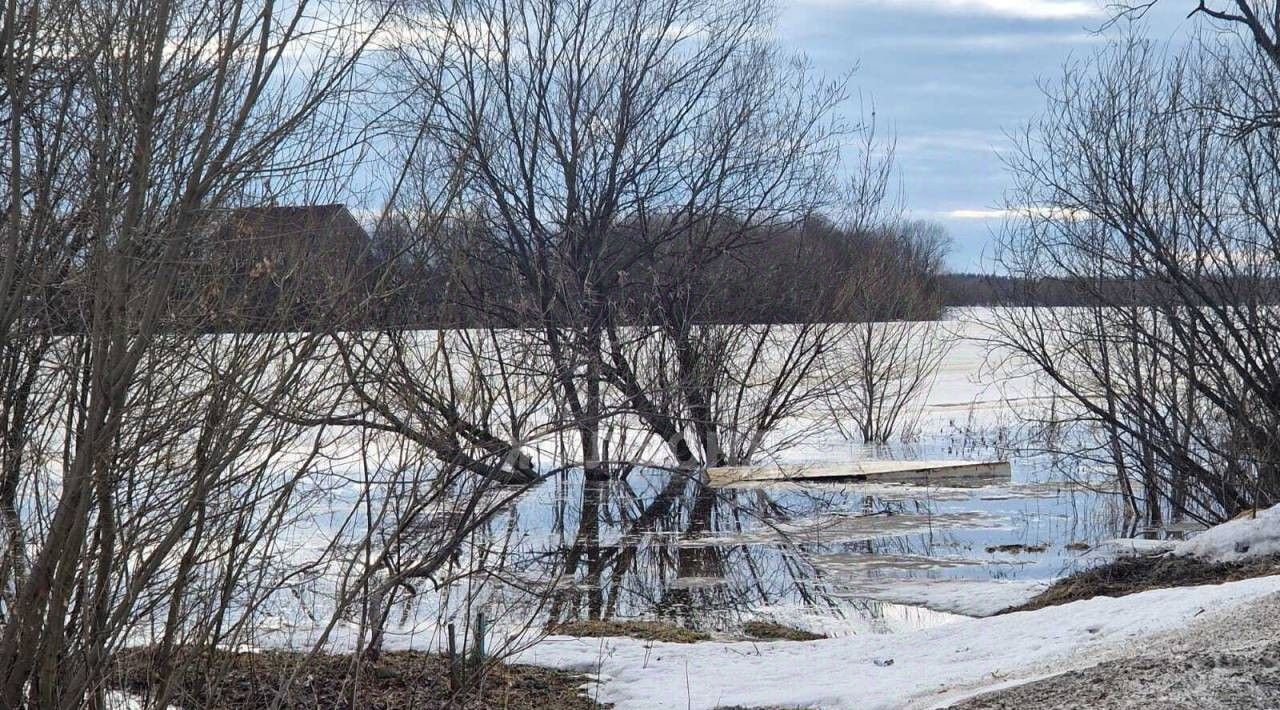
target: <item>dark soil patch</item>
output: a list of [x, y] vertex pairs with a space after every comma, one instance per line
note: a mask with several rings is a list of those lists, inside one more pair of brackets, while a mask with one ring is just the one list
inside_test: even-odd
[[743, 630], [746, 635], [757, 639], [768, 640], [809, 641], [828, 638], [825, 634], [818, 634], [772, 622], [764, 621], [748, 621], [743, 626]]
[[1261, 645], [1251, 645], [1238, 649], [1213, 649], [1182, 655], [1143, 656], [1113, 661], [1083, 670], [1069, 672], [983, 695], [955, 704], [952, 708], [967, 710], [1071, 710], [1079, 708], [1098, 710], [1184, 710], [1211, 708], [1245, 710], [1280, 707], [1280, 641]]
[[585, 637], [611, 637], [622, 636], [646, 640], [676, 643], [691, 643], [710, 640], [710, 636], [705, 633], [688, 629], [672, 624], [654, 621], [624, 620], [605, 621], [593, 620], [576, 620], [548, 627], [548, 631], [555, 634]]
[[[594, 710], [605, 707], [592, 701], [581, 688], [586, 678], [574, 674], [538, 667], [487, 662], [462, 691], [451, 690], [449, 660], [441, 655], [412, 652], [387, 652], [376, 661], [359, 661], [352, 655], [320, 655], [309, 658], [305, 653], [279, 651], [235, 653], [219, 651], [212, 658], [204, 654], [177, 670], [171, 704], [181, 707], [223, 710], [244, 710], [268, 707], [280, 699], [280, 707], [293, 709], [352, 708], [389, 710], [414, 708], [464, 710], [496, 708], [539, 708], [543, 710]], [[156, 681], [151, 649], [128, 649], [117, 656], [117, 672], [111, 680], [113, 688], [141, 695], [149, 692]]]
[[1046, 590], [1022, 605], [1010, 608], [1001, 613], [1032, 610], [1100, 596], [1118, 597], [1153, 589], [1222, 583], [1269, 575], [1280, 574], [1280, 554], [1237, 562], [1218, 563], [1201, 561], [1193, 558], [1162, 555], [1126, 557], [1072, 575], [1057, 581]]

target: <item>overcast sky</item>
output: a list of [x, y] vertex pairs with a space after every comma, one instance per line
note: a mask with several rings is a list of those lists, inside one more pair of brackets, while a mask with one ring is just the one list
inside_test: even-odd
[[[1107, 37], [1097, 33], [1109, 16], [1100, 0], [785, 0], [779, 31], [783, 42], [803, 53], [827, 74], [839, 74], [856, 65], [850, 88], [875, 105], [878, 121], [896, 134], [898, 166], [906, 202], [913, 215], [944, 223], [954, 241], [950, 264], [956, 270], [979, 270], [986, 266], [992, 232], [1000, 227], [996, 213], [1008, 182], [999, 154], [1011, 145], [1007, 134], [1034, 117], [1044, 103], [1038, 82], [1055, 78], [1066, 60], [1094, 52]], [[1166, 0], [1144, 21], [1143, 32], [1156, 39], [1178, 38], [1195, 21], [1182, 18], [1195, 4], [1194, 0]]]

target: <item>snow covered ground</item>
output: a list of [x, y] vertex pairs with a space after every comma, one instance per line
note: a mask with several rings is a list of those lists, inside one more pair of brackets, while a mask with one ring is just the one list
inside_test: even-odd
[[1280, 504], [1251, 514], [1244, 514], [1179, 543], [1173, 549], [1173, 554], [1180, 556], [1189, 556], [1212, 562], [1227, 562], [1280, 553]]
[[1006, 686], [1093, 664], [1096, 654], [1115, 652], [1145, 638], [1187, 626], [1207, 614], [1221, 614], [1280, 590], [1280, 575], [1218, 585], [1149, 591], [1120, 598], [1098, 598], [1034, 611], [963, 621], [911, 632], [888, 635], [864, 635], [810, 642], [666, 644], [619, 638], [585, 639], [552, 636], [522, 653], [516, 660], [599, 675], [595, 696], [620, 708], [703, 708], [774, 705], [831, 708], [885, 708], [938, 706], [987, 689]]
[[859, 594], [874, 599], [899, 604], [917, 606], [932, 610], [974, 617], [992, 616], [1006, 609], [1027, 602], [1049, 586], [1048, 581], [1036, 580], [919, 579], [891, 578], [869, 579], [859, 585]]
[[1148, 710], [1158, 708], [1245, 710], [1280, 707], [1280, 593], [1218, 612], [1207, 612], [1191, 625], [1120, 646], [1117, 650], [1092, 653], [1081, 659], [1088, 667], [1079, 669], [1077, 660], [1061, 665], [1045, 678], [985, 692], [956, 705], [967, 710], [1000, 710], [1035, 707], [1039, 710]]

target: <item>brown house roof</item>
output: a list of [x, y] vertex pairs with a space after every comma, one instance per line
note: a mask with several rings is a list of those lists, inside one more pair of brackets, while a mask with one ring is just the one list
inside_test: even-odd
[[252, 250], [268, 247], [305, 247], [327, 251], [334, 249], [349, 250], [353, 248], [365, 249], [368, 244], [368, 236], [344, 204], [335, 203], [326, 205], [274, 206], [241, 208], [230, 211], [224, 227], [221, 242], [224, 247], [240, 242]]
[[336, 306], [359, 303], [368, 292], [366, 281], [371, 274], [370, 238], [344, 204], [252, 207], [229, 210], [217, 226], [206, 247], [204, 291], [210, 297], [214, 320], [228, 328], [319, 327]]

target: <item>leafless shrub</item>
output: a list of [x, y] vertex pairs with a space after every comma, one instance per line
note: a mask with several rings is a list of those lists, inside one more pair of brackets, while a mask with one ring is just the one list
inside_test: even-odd
[[[112, 652], [155, 620], [162, 630], [155, 639], [170, 651], [186, 643], [219, 643], [238, 633], [274, 571], [267, 555], [315, 459], [297, 428], [268, 416], [263, 407], [297, 386], [316, 336], [208, 337], [199, 304], [180, 283], [189, 260], [221, 210], [263, 202], [278, 192], [314, 196], [309, 186], [338, 179], [354, 138], [332, 129], [351, 115], [348, 98], [368, 34], [340, 30], [355, 21], [377, 30], [385, 10], [357, 4], [340, 8], [298, 2], [286, 8], [238, 3], [165, 2], [111, 5], [35, 0], [9, 3], [0, 43], [5, 80], [4, 275], [0, 290], [0, 359], [9, 365], [5, 380], [7, 531], [5, 574], [6, 622], [0, 635], [0, 704], [66, 708], [101, 703], [100, 690]], [[314, 72], [297, 72], [297, 57], [305, 54]]]
[[843, 327], [836, 341], [835, 375], [843, 386], [837, 388], [827, 402], [838, 427], [847, 435], [856, 434], [864, 443], [885, 444], [896, 434], [907, 435], [916, 406], [932, 385], [938, 369], [950, 349], [950, 338], [936, 317], [940, 309], [940, 293], [931, 283], [940, 270], [945, 244], [940, 232], [926, 224], [909, 224], [865, 255], [859, 269], [845, 280], [840, 298], [856, 313], [863, 314], [864, 321]]
[[1240, 132], [1237, 117], [1268, 110], [1277, 72], [1251, 45], [1229, 38], [1201, 39], [1180, 55], [1164, 56], [1148, 43], [1132, 39], [1115, 44], [1081, 65], [1069, 67], [1060, 85], [1052, 91], [1046, 114], [1023, 138], [1012, 168], [1020, 183], [1010, 208], [1022, 215], [1005, 239], [1004, 261], [1011, 273], [1036, 279], [1067, 277], [1088, 308], [1003, 310], [995, 340], [1044, 374], [1067, 394], [1071, 405], [1054, 413], [1061, 422], [1082, 424], [1093, 434], [1074, 453], [1111, 468], [1132, 511], [1152, 522], [1183, 515], [1214, 521], [1249, 506], [1273, 504], [1277, 495], [1274, 391], [1276, 250], [1274, 222], [1277, 173], [1272, 129]]

